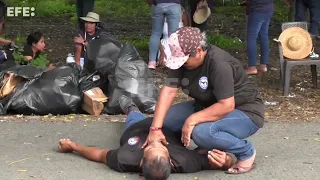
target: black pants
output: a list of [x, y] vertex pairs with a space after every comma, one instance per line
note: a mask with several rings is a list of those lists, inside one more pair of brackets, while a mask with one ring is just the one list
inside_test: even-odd
[[84, 29], [84, 23], [85, 22], [81, 21], [80, 17], [84, 17], [86, 16], [88, 12], [92, 12], [94, 7], [94, 0], [76, 0], [76, 5], [78, 20], [78, 24], [80, 29]]
[[295, 21], [306, 21], [306, 12], [308, 8], [310, 12], [310, 23], [309, 32], [313, 35], [319, 36], [320, 15], [320, 0], [296, 0], [295, 8], [296, 7]]
[[193, 21], [193, 15], [195, 12], [197, 8], [197, 4], [201, 1], [199, 0], [188, 0], [189, 5], [191, 12], [190, 10], [191, 25], [192, 27], [196, 27], [200, 29], [202, 31], [206, 30], [206, 28], [207, 20], [201, 24], [198, 24]]

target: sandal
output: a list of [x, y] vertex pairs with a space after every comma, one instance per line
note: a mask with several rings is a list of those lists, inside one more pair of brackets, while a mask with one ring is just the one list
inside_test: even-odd
[[245, 69], [245, 70], [248, 76], [249, 75], [254, 75], [258, 74], [258, 70], [257, 69], [253, 70]]
[[228, 171], [225, 172], [228, 174], [242, 174], [247, 173], [254, 169], [256, 165], [254, 162], [251, 167], [244, 167], [237, 165], [232, 166]]
[[263, 65], [265, 66], [261, 66], [261, 64], [258, 68], [259, 73], [260, 72], [264, 72], [263, 73], [267, 72], [267, 66]]

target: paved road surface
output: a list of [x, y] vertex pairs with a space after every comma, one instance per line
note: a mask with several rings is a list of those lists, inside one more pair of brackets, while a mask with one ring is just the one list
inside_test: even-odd
[[[76, 155], [65, 154], [61, 154], [56, 151], [56, 146], [59, 139], [67, 137], [87, 145], [113, 148], [117, 147], [123, 124], [119, 123], [76, 122], [68, 123], [14, 122], [0, 122], [0, 173], [0, 180], [99, 180], [118, 180], [129, 179], [138, 180], [142, 178], [135, 174], [123, 174], [111, 171], [107, 166], [93, 162], [80, 158]], [[299, 179], [308, 180], [320, 179], [320, 124], [304, 124], [266, 123], [266, 126], [257, 134], [251, 138], [257, 149], [257, 168], [249, 174], [239, 175], [228, 175], [219, 171], [205, 171], [193, 174], [172, 175], [170, 179], [181, 180], [192, 180], [196, 179], [203, 180], [235, 179], [244, 180], [295, 180]]]

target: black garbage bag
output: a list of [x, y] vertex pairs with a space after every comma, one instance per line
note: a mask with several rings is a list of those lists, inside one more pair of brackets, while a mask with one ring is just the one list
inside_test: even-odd
[[34, 74], [33, 79], [27, 78], [26, 79], [25, 83], [19, 84], [11, 94], [7, 103], [5, 110], [11, 111], [15, 113], [30, 115], [30, 114], [41, 115], [49, 114], [50, 113], [56, 115], [60, 114], [61, 115], [65, 114], [76, 113], [80, 109], [81, 101], [81, 93], [78, 87], [79, 78], [77, 75], [77, 70], [69, 66], [62, 66], [50, 71], [43, 72], [39, 74], [34, 70], [29, 69], [33, 66], [20, 66], [20, 71], [16, 71], [19, 76], [18, 72], [24, 71], [25, 73]]
[[20, 84], [16, 86], [16, 87], [11, 94], [0, 100], [0, 114], [5, 115], [3, 114], [7, 114], [7, 111], [13, 100], [17, 92], [22, 92], [20, 89], [26, 88], [42, 75], [43, 71], [44, 73], [43, 69], [37, 67], [31, 66], [24, 66], [19, 65], [12, 67], [5, 70], [0, 73], [0, 78], [1, 82], [0, 86], [2, 87], [3, 85], [3, 81], [5, 73], [6, 74], [12, 73], [25, 79], [24, 80], [21, 84]]
[[83, 76], [79, 76], [81, 77], [79, 81], [79, 89], [81, 93], [81, 98], [84, 92], [96, 87], [100, 87], [101, 83], [101, 79], [100, 76], [97, 71], [96, 72]]
[[107, 93], [108, 89], [108, 75], [113, 74], [114, 74], [114, 71], [116, 63], [118, 59], [120, 50], [121, 50], [122, 44], [106, 33], [102, 33], [95, 39], [89, 42], [86, 53], [84, 67], [85, 71], [90, 72], [88, 73], [93, 73], [97, 71], [97, 74], [100, 75], [101, 79], [101, 84], [100, 88], [104, 91], [103, 92]]
[[141, 111], [148, 113], [153, 113], [154, 111], [159, 91], [155, 84], [153, 79], [152, 74], [147, 65], [141, 57], [134, 46], [130, 44], [125, 44], [120, 51], [118, 60], [116, 65], [114, 74], [109, 74], [109, 84], [110, 86], [108, 95], [109, 99], [104, 109], [104, 112], [110, 114], [117, 114], [121, 113], [121, 111], [118, 102], [119, 97], [124, 94], [132, 98], [137, 105]]

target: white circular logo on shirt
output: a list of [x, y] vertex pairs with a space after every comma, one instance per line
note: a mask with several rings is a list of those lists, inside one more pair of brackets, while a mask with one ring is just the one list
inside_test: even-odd
[[199, 86], [204, 90], [206, 90], [208, 87], [208, 78], [205, 76], [204, 76], [200, 78], [199, 81]]
[[139, 142], [140, 138], [138, 137], [132, 137], [128, 140], [128, 144], [131, 145], [135, 145]]

